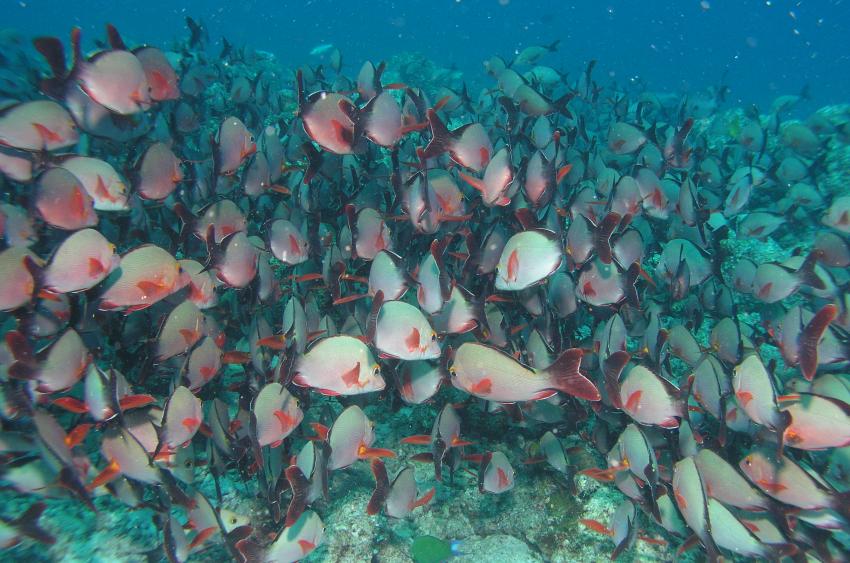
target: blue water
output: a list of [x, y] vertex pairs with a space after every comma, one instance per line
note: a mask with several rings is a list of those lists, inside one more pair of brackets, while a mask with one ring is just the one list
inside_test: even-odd
[[401, 51], [419, 51], [442, 66], [453, 66], [479, 77], [483, 60], [496, 53], [506, 57], [528, 45], [562, 41], [559, 53], [544, 62], [577, 75], [590, 59], [598, 59], [597, 76], [609, 75], [621, 83], [640, 76], [652, 90], [695, 91], [718, 85], [725, 71], [734, 102], [767, 106], [776, 95], [797, 93], [808, 84], [815, 101], [799, 110], [810, 111], [823, 105], [845, 102], [850, 94], [850, 53], [845, 42], [850, 31], [850, 2], [839, 0], [712, 0], [648, 1], [614, 0], [570, 3], [556, 0], [400, 0], [273, 2], [250, 0], [118, 1], [4, 0], [3, 26], [16, 28], [27, 34], [52, 34], [65, 37], [71, 24], [81, 26], [89, 41], [102, 36], [105, 22], [116, 24], [127, 38], [159, 45], [185, 33], [184, 15], [204, 21], [214, 42], [224, 35], [233, 43], [272, 52], [294, 67], [304, 61], [311, 48], [325, 42], [341, 47], [348, 73], [355, 73], [364, 59], [381, 60]]

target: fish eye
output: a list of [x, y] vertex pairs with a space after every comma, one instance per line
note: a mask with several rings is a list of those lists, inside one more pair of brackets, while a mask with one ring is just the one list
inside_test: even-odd
[[380, 367], [379, 365], [375, 364], [373, 367], [373, 368], [372, 372], [374, 376], [379, 376], [381, 372]]
[[456, 376], [456, 370], [453, 366], [449, 368], [449, 372], [452, 377]]
[[186, 460], [184, 464], [184, 465], [186, 468], [190, 468], [192, 465], [192, 464], [191, 460]]
[[432, 332], [431, 337], [431, 341], [434, 342], [437, 340], [437, 336], [435, 332]]
[[237, 519], [234, 517], [233, 516], [230, 520], [231, 525], [232, 524], [236, 524], [237, 523]]

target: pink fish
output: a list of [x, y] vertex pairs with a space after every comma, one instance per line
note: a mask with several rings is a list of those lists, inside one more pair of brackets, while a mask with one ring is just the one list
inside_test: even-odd
[[335, 470], [344, 468], [362, 459], [373, 459], [383, 457], [396, 457], [391, 450], [371, 447], [375, 439], [373, 424], [358, 406], [352, 405], [344, 410], [335, 421], [331, 427], [328, 436], [331, 452], [328, 462], [328, 470]]
[[90, 229], [83, 229], [72, 234], [59, 245], [44, 272], [43, 281], [45, 289], [57, 293], [70, 293], [88, 290], [103, 281], [120, 264], [120, 259], [114, 252], [115, 246], [97, 231]]
[[478, 479], [478, 484], [479, 492], [483, 493], [485, 492], [499, 494], [509, 491], [514, 485], [515, 473], [507, 458], [503, 452], [497, 451], [495, 452], [488, 452], [483, 455], [479, 466]]
[[58, 228], [71, 231], [93, 226], [98, 224], [98, 217], [94, 209], [94, 201], [80, 182], [72, 173], [62, 168], [51, 168], [45, 172], [38, 178], [37, 189], [35, 197], [35, 206], [42, 218], [51, 225]]
[[220, 126], [215, 141], [214, 161], [217, 173], [224, 175], [233, 175], [246, 159], [257, 151], [254, 137], [248, 130], [242, 121], [235, 117], [226, 117]]
[[154, 143], [145, 152], [138, 165], [137, 180], [135, 187], [141, 197], [145, 199], [160, 200], [167, 198], [184, 178], [180, 160], [165, 143]]
[[13, 246], [0, 252], [0, 302], [0, 311], [10, 311], [26, 305], [32, 300], [36, 285], [28, 263], [37, 264], [41, 262], [39, 258], [25, 247]]
[[4, 109], [0, 114], [0, 145], [26, 151], [50, 151], [71, 146], [77, 143], [79, 136], [76, 124], [67, 110], [55, 102], [46, 100], [40, 100], [18, 104]]
[[493, 151], [492, 145], [481, 123], [469, 123], [454, 130], [449, 131], [432, 108], [426, 115], [431, 128], [432, 138], [421, 154], [423, 159], [430, 159], [447, 152], [453, 161], [476, 172], [484, 170], [489, 162]]
[[403, 518], [410, 514], [414, 509], [428, 504], [434, 496], [436, 489], [432, 488], [423, 497], [417, 498], [417, 488], [413, 468], [408, 466], [403, 468], [390, 483], [384, 463], [378, 458], [374, 458], [371, 463], [372, 471], [376, 481], [376, 486], [367, 506], [367, 514], [374, 515], [378, 513], [383, 509], [388, 516], [395, 518]]
[[298, 401], [279, 383], [273, 382], [263, 387], [257, 395], [252, 406], [252, 420], [259, 446], [269, 446], [273, 448], [279, 446], [283, 441], [300, 423], [304, 416], [298, 405]]
[[305, 133], [318, 144], [330, 152], [338, 154], [353, 154], [358, 140], [355, 136], [355, 121], [358, 117], [358, 109], [351, 100], [339, 94], [320, 91], [306, 96], [304, 92], [303, 72], [299, 70], [296, 76], [298, 90], [299, 112]]
[[620, 386], [619, 399], [623, 409], [630, 417], [640, 424], [655, 425], [665, 428], [677, 428], [682, 414], [683, 407], [678, 397], [678, 390], [670, 383], [645, 367], [638, 365], [627, 372]]
[[385, 386], [380, 367], [368, 347], [360, 339], [341, 335], [319, 340], [298, 358], [294, 367], [295, 374], [293, 380], [297, 385], [314, 388], [323, 394], [334, 395], [352, 395], [382, 390]]
[[173, 256], [161, 248], [154, 245], [143, 245], [123, 255], [120, 263], [118, 277], [102, 295], [99, 307], [103, 310], [121, 309], [130, 312], [146, 308], [186, 286], [189, 280]]
[[570, 349], [563, 352], [550, 367], [544, 370], [533, 369], [528, 367], [501, 351], [483, 344], [467, 342], [461, 345], [455, 353], [449, 368], [454, 386], [480, 398], [498, 402], [513, 402], [545, 399], [559, 391], [591, 401], [600, 400], [600, 394], [594, 385], [579, 371], [582, 355], [580, 349]]

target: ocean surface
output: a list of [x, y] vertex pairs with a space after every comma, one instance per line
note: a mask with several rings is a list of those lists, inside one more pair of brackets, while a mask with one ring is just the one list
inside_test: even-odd
[[850, 548], [850, 0], [696, 0], [668, 1], [395, 0], [270, 2], [257, 0], [0, 0], [0, 561], [504, 563], [603, 561], [849, 561]]

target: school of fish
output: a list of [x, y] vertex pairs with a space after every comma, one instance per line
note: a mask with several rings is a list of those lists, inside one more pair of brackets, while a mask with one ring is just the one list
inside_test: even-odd
[[[582, 521], [589, 530], [611, 537], [613, 560], [639, 540], [704, 551], [706, 557], [846, 561], [850, 512], [850, 195], [820, 189], [827, 146], [850, 141], [850, 126], [816, 114], [804, 122], [784, 119], [800, 99], [785, 95], [763, 116], [755, 108], [721, 121], [726, 87], [686, 96], [657, 93], [594, 76], [594, 62], [572, 77], [544, 64], [557, 45], [527, 47], [511, 60], [488, 59], [475, 97], [457, 75], [442, 77], [439, 88], [383, 80], [395, 69], [366, 61], [352, 78], [342, 73], [342, 52], [330, 44], [313, 50], [322, 61], [282, 72], [257, 53], [227, 44], [213, 56], [204, 26], [187, 17], [189, 36], [168, 48], [129, 43], [110, 25], [102, 38], [38, 37], [31, 43], [44, 65], [16, 94], [0, 98], [0, 419], [0, 485], [34, 501], [25, 514], [0, 520], [0, 547], [57, 540], [38, 521], [49, 502], [78, 502], [93, 509], [102, 494], [154, 514], [162, 534], [157, 556], [181, 562], [217, 543], [238, 562], [297, 562], [323, 543], [322, 500], [334, 496], [333, 473], [358, 463], [370, 466], [376, 485], [363, 514], [401, 519], [436, 502], [435, 492], [460, 469], [475, 474], [481, 494], [507, 494], [526, 467], [514, 467], [496, 439], [462, 432], [466, 417], [491, 416], [497, 435], [528, 424], [538, 437], [523, 457], [549, 466], [570, 488], [579, 474], [611, 485], [626, 497], [609, 522]], [[363, 407], [433, 404], [433, 430], [401, 440], [423, 449], [391, 475], [386, 467], [401, 445], [380, 443]], [[243, 481], [269, 508], [262, 523], [222, 508], [220, 478]], [[746, 241], [780, 246], [785, 255], [772, 261], [733, 252]], [[576, 437], [598, 466], [577, 466], [566, 436]], [[433, 464], [434, 483], [417, 483], [412, 462]], [[195, 484], [214, 479], [218, 498], [207, 498]]]

